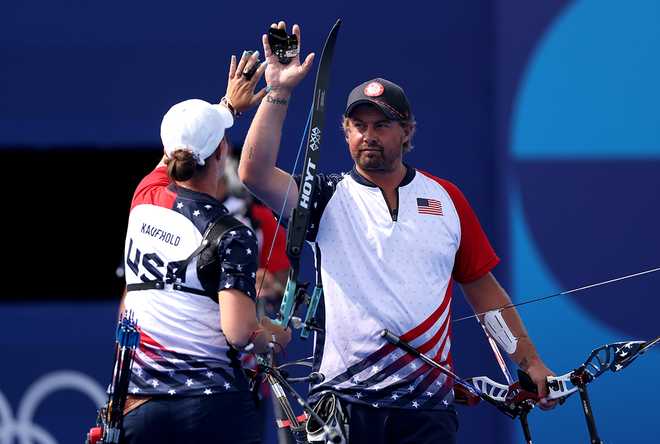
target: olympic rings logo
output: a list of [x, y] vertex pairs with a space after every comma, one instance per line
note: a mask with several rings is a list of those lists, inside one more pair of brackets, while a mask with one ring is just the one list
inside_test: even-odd
[[34, 413], [41, 402], [52, 393], [59, 390], [76, 390], [88, 396], [97, 407], [105, 403], [107, 396], [105, 392], [97, 382], [90, 377], [80, 372], [65, 370], [50, 373], [36, 380], [28, 389], [19, 406], [17, 416], [14, 421], [11, 407], [5, 396], [0, 391], [0, 444], [13, 444], [17, 438], [19, 444], [58, 444], [55, 438], [40, 426], [33, 423]]

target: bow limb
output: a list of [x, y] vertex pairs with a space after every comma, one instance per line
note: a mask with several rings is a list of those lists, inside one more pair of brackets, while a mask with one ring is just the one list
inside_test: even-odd
[[[309, 119], [309, 129], [307, 133], [305, 157], [297, 202], [289, 218], [287, 234], [287, 252], [291, 265], [283, 299], [276, 322], [285, 327], [289, 326], [293, 321], [304, 328], [301, 336], [306, 337], [312, 329], [317, 328], [313, 323], [314, 313], [321, 295], [320, 277], [317, 271], [317, 287], [310, 298], [306, 293], [306, 285], [298, 281], [300, 270], [300, 260], [304, 243], [310, 226], [311, 214], [316, 188], [321, 143], [323, 138], [326, 98], [329, 85], [332, 57], [341, 21], [338, 20], [330, 32], [324, 46], [316, 77], [313, 102]], [[304, 322], [294, 318], [295, 310], [302, 302], [307, 302], [310, 308]]]
[[637, 341], [617, 342], [603, 345], [593, 350], [585, 362], [576, 369], [561, 376], [552, 376], [547, 378], [549, 394], [548, 399], [564, 399], [578, 391], [580, 386], [584, 386], [608, 371], [619, 372], [652, 347], [660, 343], [660, 337], [647, 341]]
[[644, 342], [645, 341], [630, 341], [622, 344], [616, 352], [614, 361], [608, 368], [613, 372], [617, 372], [626, 367], [652, 347], [660, 343], [660, 336], [652, 340]]
[[[277, 318], [272, 322], [285, 328], [298, 322], [294, 316], [297, 306], [309, 298], [306, 294], [306, 284], [301, 284], [298, 280], [300, 269], [300, 258], [310, 223], [312, 199], [314, 195], [325, 106], [325, 97], [329, 81], [330, 63], [340, 23], [339, 20], [332, 29], [325, 44], [316, 78], [313, 102], [304, 131], [306, 135], [306, 150], [302, 178], [296, 203], [288, 220], [286, 252], [291, 264], [284, 295]], [[258, 356], [260, 374], [265, 374], [284, 416], [282, 424], [287, 423], [294, 434], [297, 442], [307, 442], [303, 425], [292, 409], [286, 393], [294, 397], [307, 413], [319, 422], [330, 440], [334, 442], [335, 433], [318, 416], [306, 402], [291, 386], [275, 365], [273, 352]], [[282, 222], [289, 194], [293, 186], [293, 177], [303, 145], [302, 140], [284, 197], [284, 201], [278, 219], [278, 226]], [[275, 240], [273, 239], [266, 262], [266, 268], [272, 256]], [[273, 57], [265, 39], [264, 48], [267, 57]], [[294, 32], [299, 40], [299, 29], [294, 25]], [[256, 294], [259, 297], [263, 279]], [[284, 113], [280, 113], [280, 119], [284, 119]], [[312, 59], [308, 57], [305, 64]], [[279, 146], [279, 132], [277, 142]]]

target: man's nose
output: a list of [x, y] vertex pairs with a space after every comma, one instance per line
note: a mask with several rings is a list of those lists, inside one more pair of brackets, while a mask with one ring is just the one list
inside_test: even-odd
[[376, 137], [375, 130], [371, 125], [368, 125], [364, 130], [362, 134], [363, 136], [363, 140], [368, 144], [372, 143], [376, 141]]

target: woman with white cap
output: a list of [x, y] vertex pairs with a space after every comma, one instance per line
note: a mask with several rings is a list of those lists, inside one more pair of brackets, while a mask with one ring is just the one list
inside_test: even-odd
[[165, 156], [162, 162], [140, 182], [133, 196], [125, 245], [126, 283], [125, 309], [133, 311], [141, 330], [140, 344], [133, 367], [125, 412], [123, 443], [259, 443], [260, 439], [255, 406], [238, 359], [238, 350], [264, 352], [275, 343], [282, 348], [290, 339], [290, 333], [267, 321], [257, 322], [255, 307], [255, 282], [258, 251], [254, 232], [226, 214], [227, 210], [215, 197], [228, 147], [225, 134], [237, 115], [255, 105], [265, 96], [265, 89], [255, 93], [255, 88], [265, 69], [265, 64], [258, 65], [258, 54], [244, 55], [239, 62], [232, 56], [226, 95], [218, 105], [194, 98], [177, 104], [165, 114], [160, 127]]

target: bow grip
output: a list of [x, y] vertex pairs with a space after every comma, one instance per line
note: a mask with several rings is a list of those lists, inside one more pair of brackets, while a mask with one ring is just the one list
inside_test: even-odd
[[519, 382], [522, 389], [528, 392], [538, 394], [538, 390], [537, 386], [526, 372], [520, 369], [517, 370]]
[[295, 310], [296, 294], [299, 286], [295, 280], [289, 279], [286, 286], [277, 319], [272, 322], [275, 324], [285, 328], [288, 327]]
[[322, 295], [322, 287], [315, 287], [313, 291], [312, 295], [309, 301], [306, 315], [302, 329], [300, 334], [301, 338], [307, 338], [311, 330], [309, 326], [313, 324], [317, 309], [319, 301]]
[[297, 207], [292, 210], [289, 220], [289, 226], [287, 230], [287, 255], [293, 263], [292, 266], [298, 263], [301, 255], [303, 246], [306, 238], [310, 212], [306, 209]]

